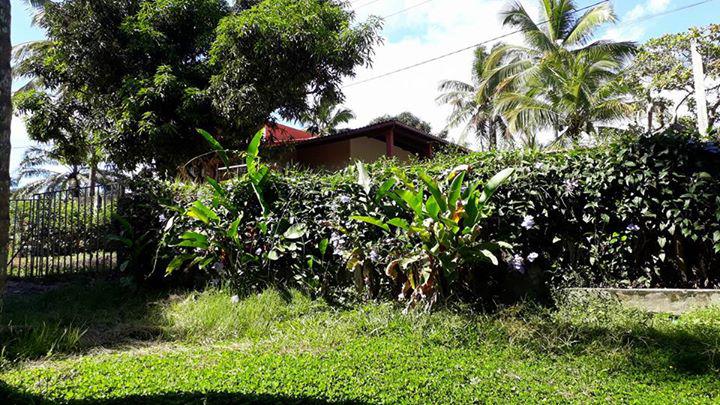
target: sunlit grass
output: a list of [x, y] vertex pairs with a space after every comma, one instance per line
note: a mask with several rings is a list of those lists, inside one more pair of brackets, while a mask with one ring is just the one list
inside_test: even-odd
[[[48, 350], [14, 350], [25, 355], [8, 359], [0, 378], [8, 384], [3, 390], [14, 399], [31, 401], [73, 399], [163, 403], [268, 401], [349, 401], [375, 403], [482, 402], [568, 402], [716, 402], [720, 397], [720, 308], [703, 309], [678, 317], [651, 314], [623, 308], [614, 302], [594, 300], [568, 302], [553, 310], [528, 303], [508, 307], [492, 313], [477, 313], [468, 308], [445, 308], [432, 313], [402, 313], [402, 307], [393, 303], [367, 303], [341, 309], [294, 292], [269, 291], [235, 300], [232, 293], [218, 288], [202, 292], [164, 294], [141, 292], [111, 281], [88, 288], [73, 286], [33, 298], [31, 308], [10, 301], [2, 322], [52, 325], [42, 339], [28, 339], [28, 346], [43, 347]], [[65, 345], [52, 344], [70, 324], [85, 334]], [[50, 308], [50, 303], [74, 301], [66, 310]]]

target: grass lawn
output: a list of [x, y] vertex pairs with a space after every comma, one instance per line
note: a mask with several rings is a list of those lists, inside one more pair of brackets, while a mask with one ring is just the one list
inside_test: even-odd
[[6, 299], [0, 334], [6, 347], [0, 377], [0, 403], [66, 402], [145, 403], [341, 402], [362, 403], [580, 402], [713, 403], [720, 401], [720, 308], [703, 310], [677, 318], [624, 310], [611, 303], [593, 302], [566, 304], [552, 310], [525, 305], [512, 307], [490, 314], [474, 314], [468, 310], [441, 310], [431, 314], [403, 314], [398, 306], [386, 303], [338, 309], [295, 293], [266, 292], [232, 304], [229, 293], [221, 291], [171, 294], [141, 292], [114, 280], [71, 286], [29, 297]]

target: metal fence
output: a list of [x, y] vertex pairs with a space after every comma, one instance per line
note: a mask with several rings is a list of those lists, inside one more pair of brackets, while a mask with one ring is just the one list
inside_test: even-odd
[[8, 277], [40, 277], [71, 273], [90, 272], [114, 269], [118, 260], [118, 253], [112, 249], [107, 236], [113, 233], [112, 224], [112, 214], [116, 211], [117, 202], [123, 191], [119, 186], [99, 186], [78, 188], [35, 194], [25, 198], [18, 198], [10, 201], [10, 212], [11, 216]]

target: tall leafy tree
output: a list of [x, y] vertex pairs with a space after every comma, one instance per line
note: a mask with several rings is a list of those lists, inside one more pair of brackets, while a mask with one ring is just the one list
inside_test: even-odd
[[370, 63], [373, 47], [378, 41], [379, 21], [371, 19], [363, 23], [354, 23], [354, 15], [339, 1], [316, 0], [242, 1], [229, 5], [223, 0], [67, 0], [47, 4], [41, 25], [46, 29], [49, 42], [24, 60], [20, 72], [41, 82], [43, 89], [30, 89], [18, 98], [17, 106], [31, 117], [37, 116], [36, 125], [28, 125], [29, 136], [40, 139], [44, 130], [56, 134], [70, 133], [72, 124], [62, 117], [84, 117], [91, 125], [84, 129], [101, 135], [109, 160], [123, 169], [131, 170], [140, 166], [153, 168], [162, 175], [171, 176], [188, 160], [207, 151], [207, 145], [198, 141], [196, 128], [203, 128], [214, 133], [227, 148], [239, 148], [274, 113], [286, 119], [297, 119], [308, 107], [308, 99], [314, 96], [329, 96], [342, 100], [339, 84], [345, 76], [353, 76], [356, 66]]
[[417, 129], [428, 134], [432, 133], [432, 128], [431, 124], [408, 111], [406, 111], [396, 115], [385, 115], [377, 117], [370, 122], [370, 124], [374, 124], [386, 121], [395, 120], [400, 122], [406, 125]]
[[625, 102], [627, 90], [614, 79], [625, 62], [635, 51], [635, 44], [630, 42], [592, 41], [597, 30], [604, 25], [616, 21], [616, 17], [609, 3], [598, 5], [580, 14], [573, 0], [540, 0], [540, 21], [535, 21], [521, 4], [513, 3], [503, 14], [503, 24], [509, 28], [521, 30], [525, 45], [507, 44], [496, 48], [489, 57], [482, 87], [497, 86], [496, 109], [505, 116], [512, 131], [531, 132], [546, 129], [553, 130], [557, 140], [576, 139], [583, 133], [594, 132], [596, 122], [611, 122], [630, 113]]
[[348, 122], [355, 118], [355, 114], [351, 110], [338, 105], [338, 104], [326, 99], [321, 99], [308, 111], [301, 115], [301, 122], [308, 126], [305, 128], [310, 132], [322, 136], [326, 136], [337, 132], [339, 126]]
[[10, 35], [11, 31], [11, 7], [10, 0], [0, 0], [0, 299], [4, 290], [8, 258], [9, 232], [9, 225], [10, 221], [9, 214], [10, 178], [9, 172], [11, 145], [10, 141], [12, 113], [11, 95], [12, 87], [11, 56], [12, 48]]
[[448, 119], [448, 128], [453, 128], [463, 126], [463, 137], [471, 134], [479, 141], [481, 146], [490, 150], [497, 149], [500, 142], [512, 145], [512, 138], [502, 117], [494, 109], [494, 99], [497, 84], [488, 83], [481, 87], [483, 73], [487, 68], [488, 52], [483, 48], [476, 48], [472, 72], [472, 83], [455, 80], [445, 80], [440, 83], [439, 88], [441, 95], [436, 98], [439, 103], [450, 105], [453, 109]]
[[685, 32], [665, 35], [647, 41], [640, 49], [633, 63], [623, 76], [627, 83], [632, 86], [635, 104], [641, 115], [638, 123], [651, 130], [662, 130], [682, 117], [683, 109], [688, 109], [693, 115], [695, 111], [694, 86], [690, 46], [692, 40], [697, 40], [699, 51], [703, 57], [704, 70], [706, 75], [709, 124], [714, 127], [720, 123], [720, 24], [713, 24], [700, 28], [693, 28]]

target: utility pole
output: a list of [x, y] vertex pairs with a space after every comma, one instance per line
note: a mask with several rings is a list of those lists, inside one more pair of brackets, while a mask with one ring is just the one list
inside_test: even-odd
[[691, 39], [691, 52], [693, 68], [693, 73], [695, 89], [695, 96], [697, 107], [697, 119], [698, 129], [702, 137], [706, 137], [708, 134], [708, 128], [709, 124], [707, 108], [705, 84], [705, 78], [702, 55], [699, 53], [696, 39]]

